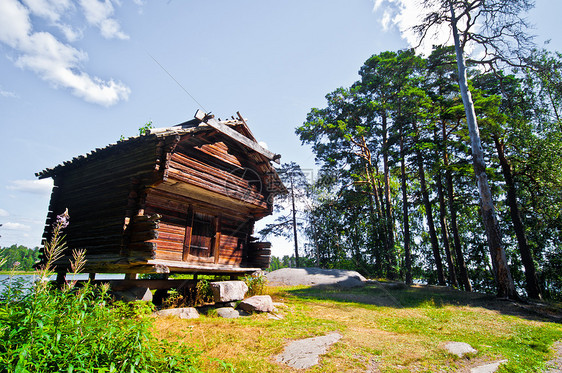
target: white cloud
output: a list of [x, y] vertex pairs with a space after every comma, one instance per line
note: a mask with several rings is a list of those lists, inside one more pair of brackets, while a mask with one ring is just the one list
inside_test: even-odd
[[63, 13], [73, 6], [70, 0], [23, 0], [24, 3], [33, 14], [43, 18], [45, 18], [54, 23], [59, 21]]
[[2, 223], [1, 229], [2, 228], [8, 230], [12, 230], [27, 231], [31, 229], [31, 227], [27, 225], [19, 223], [9, 222], [5, 223]]
[[0, 86], [0, 96], [10, 98], [16, 98], [20, 97], [15, 93], [10, 91], [3, 90]]
[[32, 180], [13, 180], [8, 183], [10, 184], [6, 186], [7, 189], [26, 193], [46, 195], [50, 194], [54, 182], [50, 179]]
[[383, 28], [383, 31], [388, 31], [390, 27], [390, 24], [392, 20], [391, 16], [391, 12], [389, 10], [385, 10], [383, 14], [383, 16], [381, 20], [381, 24]]
[[[401, 34], [403, 39], [405, 39], [411, 47], [418, 47], [420, 37], [412, 28], [421, 23], [424, 17], [428, 12], [419, 0], [375, 0], [374, 11], [378, 10], [381, 6], [384, 10], [381, 19], [381, 24], [384, 31], [387, 31], [393, 26], [397, 27]], [[434, 29], [417, 49], [418, 53], [429, 54], [433, 45], [448, 44], [453, 43], [448, 25], [444, 25]]]
[[375, 0], [373, 1], [374, 3], [373, 8], [373, 12], [375, 12], [379, 9], [382, 4], [383, 4], [384, 0]]
[[[60, 41], [49, 32], [34, 32], [30, 19], [30, 10], [16, 0], [1, 0], [0, 5], [0, 41], [11, 47], [19, 54], [15, 61], [16, 66], [33, 71], [44, 80], [48, 81], [56, 87], [60, 86], [71, 89], [73, 94], [89, 102], [107, 106], [113, 105], [119, 101], [128, 99], [131, 90], [126, 86], [113, 80], [105, 81], [97, 77], [92, 77], [81, 69], [81, 63], [87, 60], [86, 53]], [[48, 12], [41, 10], [42, 14], [48, 14]], [[35, 4], [36, 10], [41, 8]], [[56, 17], [54, 14], [46, 17]]]
[[76, 29], [69, 25], [61, 23], [57, 23], [56, 26], [63, 34], [68, 42], [74, 42], [82, 38], [83, 34], [82, 30]]
[[81, 30], [78, 30], [67, 24], [60, 21], [68, 11], [75, 9], [73, 3], [69, 0], [23, 0], [24, 3], [33, 15], [46, 19], [63, 33], [67, 41], [74, 42], [80, 39], [83, 35]]
[[5, 209], [0, 208], [0, 217], [5, 217], [9, 216], [9, 215], [8, 211], [4, 210]]
[[88, 23], [99, 28], [102, 36], [108, 39], [114, 38], [123, 39], [129, 39], [128, 35], [121, 31], [121, 28], [118, 22], [112, 17], [114, 10], [111, 0], [100, 1], [96, 0], [80, 0], [80, 4], [84, 12], [84, 14]]

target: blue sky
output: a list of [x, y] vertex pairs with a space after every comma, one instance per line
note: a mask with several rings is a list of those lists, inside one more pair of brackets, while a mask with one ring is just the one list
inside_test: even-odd
[[[302, 123], [311, 108], [324, 106], [326, 94], [341, 86], [348, 86], [358, 78], [357, 72], [365, 60], [372, 54], [409, 47], [401, 28], [413, 19], [408, 0], [289, 0], [283, 1], [123, 0], [117, 1], [79, 0], [0, 0], [0, 225], [0, 247], [16, 244], [39, 246], [50, 195], [50, 183], [36, 181], [34, 173], [118, 140], [121, 135], [132, 136], [149, 120], [157, 127], [170, 126], [192, 118], [199, 107], [154, 60], [160, 64], [207, 110], [224, 119], [240, 111], [259, 140], [265, 142], [272, 151], [282, 154], [282, 162], [296, 161], [307, 169], [314, 169], [314, 158], [309, 149], [301, 146], [293, 130]], [[539, 0], [529, 19], [536, 24], [537, 43], [551, 38], [550, 49], [562, 51], [562, 32], [558, 18], [562, 11], [562, 0]], [[290, 253], [290, 246], [279, 243], [273, 250], [274, 255]]]

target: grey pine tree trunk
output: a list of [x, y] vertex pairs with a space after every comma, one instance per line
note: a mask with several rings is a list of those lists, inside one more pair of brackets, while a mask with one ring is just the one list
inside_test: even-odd
[[447, 144], [448, 142], [445, 124], [443, 121], [442, 126], [442, 136], [444, 144], [443, 153], [443, 160], [446, 171], [445, 171], [449, 210], [451, 215], [451, 230], [453, 237], [453, 242], [458, 270], [459, 274], [460, 284], [464, 291], [471, 292], [472, 288], [468, 274], [468, 272], [460, 239], [460, 235], [458, 231], [457, 212], [457, 208], [455, 203], [452, 173], [448, 167], [449, 165], [449, 161], [447, 149]]
[[[419, 147], [416, 147], [416, 154], [418, 165], [418, 170], [420, 182], [420, 186], [422, 197], [426, 212], [427, 221], [431, 244], [435, 262], [438, 278], [438, 285], [446, 285], [443, 268], [442, 260], [438, 243], [433, 216], [431, 201], [430, 201], [426, 183], [425, 174], [422, 155]], [[416, 135], [416, 142], [419, 142], [419, 138], [417, 125], [414, 120], [414, 128]]]
[[[450, 286], [458, 287], [457, 277], [450, 246], [450, 243], [446, 218], [446, 210], [445, 199], [442, 181], [441, 169], [436, 170], [436, 184], [439, 203], [439, 215], [443, 245], [446, 255], [448, 270], [448, 281]], [[438, 141], [438, 128], [436, 127], [434, 131], [434, 135], [435, 141]], [[445, 147], [444, 141], [441, 146]], [[437, 157], [439, 157], [439, 152], [436, 153]]]
[[290, 177], [291, 197], [292, 203], [292, 219], [293, 231], [294, 243], [295, 257], [296, 267], [299, 267], [299, 257], [298, 246], [297, 227], [296, 210], [294, 192], [294, 188], [293, 177], [291, 174]]
[[390, 176], [388, 153], [388, 148], [387, 117], [385, 111], [382, 116], [383, 134], [383, 155], [384, 177], [384, 190], [386, 211], [385, 218], [388, 244], [387, 245], [387, 251], [385, 257], [387, 264], [386, 273], [387, 271], [387, 277], [392, 280], [396, 279], [397, 275], [396, 270], [396, 258], [394, 246], [394, 223], [392, 211], [390, 191]]
[[409, 285], [413, 283], [411, 263], [410, 235], [409, 218], [409, 205], [408, 200], [407, 185], [405, 161], [405, 152], [403, 130], [402, 124], [400, 127], [400, 139], [399, 144], [400, 148], [401, 168], [401, 181], [403, 209], [404, 242], [405, 264], [405, 283]]
[[466, 66], [462, 50], [460, 45], [460, 41], [455, 14], [452, 2], [450, 2], [451, 24], [453, 29], [453, 33], [459, 78], [459, 83], [462, 99], [465, 109], [471, 144], [474, 171], [479, 191], [482, 215], [493, 266], [496, 281], [498, 297], [514, 299], [518, 298], [508, 264], [504, 247], [502, 241], [502, 235], [496, 215], [488, 180], [485, 170], [485, 165], [483, 151], [481, 144], [474, 106], [467, 82]]
[[496, 135], [493, 135], [496, 147], [507, 189], [507, 201], [510, 211], [512, 222], [516, 236], [521, 257], [525, 269], [526, 287], [527, 293], [530, 298], [541, 299], [541, 293], [536, 271], [535, 265], [531, 251], [528, 245], [524, 226], [521, 219], [517, 202], [515, 186], [510, 164], [505, 155], [504, 149], [504, 145]]

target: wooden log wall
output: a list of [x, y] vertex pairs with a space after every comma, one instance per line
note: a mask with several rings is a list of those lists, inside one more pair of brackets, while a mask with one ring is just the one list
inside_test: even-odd
[[264, 211], [268, 211], [268, 194], [265, 183], [258, 175], [256, 165], [248, 161], [248, 156], [222, 142], [218, 142], [211, 144], [201, 144], [202, 139], [190, 138], [180, 143], [172, 155], [169, 165], [168, 177], [204, 188], [209, 191], [252, 204]]
[[161, 215], [158, 231], [158, 237], [152, 240], [156, 245], [155, 259], [182, 261], [186, 227], [187, 227], [188, 213], [190, 202], [188, 198], [154, 189], [147, 192], [145, 213], [149, 215], [156, 214]]
[[221, 240], [218, 264], [224, 264], [241, 265], [247, 255], [247, 244], [251, 230], [249, 220], [234, 219], [228, 216], [222, 216], [221, 223]]
[[265, 269], [269, 268], [271, 257], [271, 243], [267, 242], [249, 242], [249, 255], [248, 253], [249, 260], [249, 264], [260, 268]]
[[[278, 176], [268, 173], [271, 169], [268, 161], [212, 130], [195, 130], [180, 136], [176, 131], [131, 139], [93, 152], [86, 157], [81, 156], [37, 175], [54, 178], [55, 186], [51, 199], [44, 237], [50, 239], [52, 225], [58, 216], [68, 207], [71, 223], [64, 231], [69, 250], [56, 264], [63, 268], [68, 267], [71, 256], [70, 249], [86, 249], [87, 267], [99, 272], [119, 272], [150, 271], [149, 259], [183, 262], [195, 261], [214, 265], [253, 266], [258, 265], [262, 267], [269, 263], [269, 257], [262, 247], [260, 251], [249, 245], [255, 220], [270, 214], [272, 210], [271, 191], [268, 186], [271, 177], [277, 181]], [[210, 243], [204, 240], [210, 249], [189, 250], [193, 216], [209, 216], [207, 224], [215, 231]], [[176, 182], [195, 187], [169, 189]], [[213, 205], [215, 195], [222, 196], [220, 201]], [[199, 222], [199, 231], [207, 229], [200, 226], [206, 222]]]
[[[226, 264], [239, 266], [243, 265], [244, 259], [247, 255], [247, 244], [251, 231], [251, 216], [242, 216], [218, 206], [212, 206], [200, 204], [196, 200], [183, 196], [160, 190], [156, 188], [149, 191], [146, 198], [146, 214], [161, 214], [158, 231], [158, 238], [151, 240], [156, 244], [155, 259], [218, 264]], [[206, 257], [199, 257], [184, 254], [191, 244], [189, 240], [189, 230], [193, 211], [198, 211], [203, 215], [216, 217], [218, 224], [218, 254], [213, 253], [209, 261]]]
[[[152, 182], [156, 176], [155, 166], [163, 151], [156, 146], [163, 141], [153, 138], [144, 138], [133, 146], [107, 148], [99, 150], [91, 159], [79, 160], [76, 165], [70, 164], [67, 168], [55, 173], [53, 177], [57, 186], [56, 193], [52, 195], [44, 238], [50, 240], [52, 225], [58, 215], [68, 208], [70, 225], [62, 232], [66, 235], [66, 242], [69, 249], [56, 264], [61, 268], [67, 267], [71, 256], [70, 249], [86, 249], [86, 266], [104, 262], [110, 263], [124, 260], [122, 248], [124, 236], [125, 223], [136, 214], [136, 206], [130, 206], [129, 196], [140, 183]], [[133, 255], [136, 261], [145, 261], [151, 257], [149, 244], [138, 250], [138, 244]]]

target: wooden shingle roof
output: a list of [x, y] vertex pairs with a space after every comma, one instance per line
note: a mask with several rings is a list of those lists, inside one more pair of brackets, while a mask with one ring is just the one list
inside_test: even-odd
[[218, 121], [214, 117], [198, 111], [192, 120], [170, 127], [149, 129], [146, 134], [127, 138], [108, 145], [102, 148], [97, 148], [86, 154], [77, 156], [52, 168], [48, 168], [35, 174], [40, 179], [51, 177], [55, 177], [59, 174], [79, 167], [90, 162], [94, 162], [99, 158], [115, 153], [125, 153], [129, 150], [162, 140], [166, 142], [174, 141], [187, 134], [196, 134], [200, 132], [219, 132], [224, 139], [233, 143], [244, 149], [248, 156], [254, 159], [256, 164], [262, 165], [262, 172], [274, 170], [269, 161], [279, 162], [280, 155], [271, 152], [260, 145], [251, 132], [243, 118], [238, 114], [239, 118], [225, 121]]

